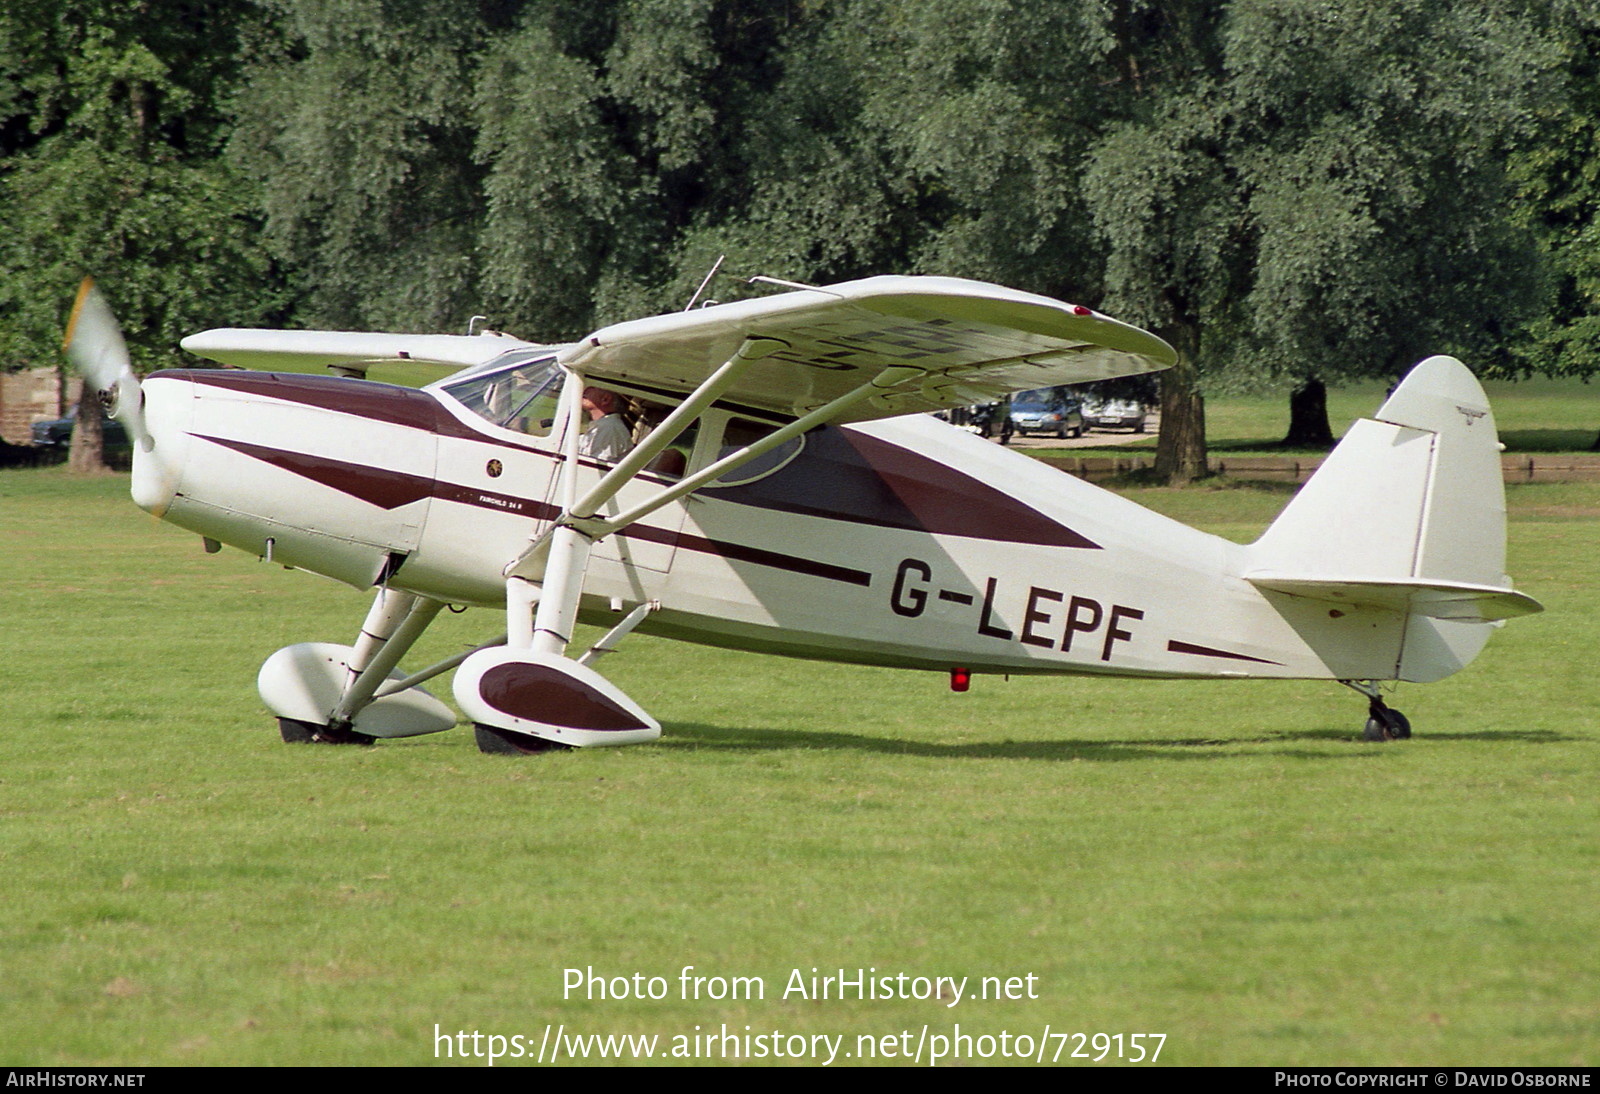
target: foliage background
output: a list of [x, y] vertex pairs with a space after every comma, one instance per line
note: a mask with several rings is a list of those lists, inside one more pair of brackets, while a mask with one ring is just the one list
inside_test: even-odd
[[582, 5], [546, 0], [259, 0], [255, 4], [16, 0], [0, 12], [0, 323], [7, 367], [50, 360], [69, 287], [83, 269], [98, 273], [151, 365], [181, 333], [213, 320], [359, 328], [457, 329], [477, 309], [530, 338], [570, 338], [599, 323], [680, 305], [719, 252], [735, 271], [826, 281], [893, 270], [969, 276], [1099, 304], [1192, 342], [1208, 379], [1393, 372], [1427, 348], [1546, 370], [1591, 371], [1593, 187], [1596, 11], [1592, 2], [1314, 0], [959, 0], [936, 7], [899, 0], [604, 0]]

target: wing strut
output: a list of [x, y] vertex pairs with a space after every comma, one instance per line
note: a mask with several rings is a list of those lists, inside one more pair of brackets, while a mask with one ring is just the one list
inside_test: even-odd
[[578, 427], [585, 373], [569, 366], [561, 397], [560, 420], [564, 422], [561, 516], [506, 569], [507, 646], [475, 652], [463, 662], [454, 682], [455, 697], [483, 737], [535, 737], [559, 746], [590, 746], [654, 740], [660, 733], [660, 723], [590, 666], [616, 639], [642, 621], [655, 605], [640, 605], [579, 661], [567, 655], [577, 619], [590, 556], [594, 543], [817, 426], [839, 417], [855, 404], [926, 376], [925, 369], [895, 365], [881, 369], [873, 378], [772, 433], [664, 489], [616, 517], [600, 518], [598, 511], [689, 426], [755, 361], [785, 347], [786, 342], [751, 336], [742, 341], [738, 351], [696, 388], [690, 396], [581, 498], [577, 497]]
[[[717, 397], [713, 392], [700, 400], [701, 392], [722, 373], [722, 369], [682, 404], [699, 403], [694, 412], [683, 420], [657, 444], [653, 443], [679, 413], [675, 411], [583, 498], [563, 505], [563, 515], [503, 571], [508, 578], [535, 579], [543, 571], [548, 589], [552, 547], [557, 533], [566, 528], [580, 531], [591, 543], [618, 531], [800, 435], [840, 416], [856, 403], [910, 381], [921, 379], [926, 373], [916, 367], [894, 366], [882, 370], [871, 380], [756, 441], [733, 452], [615, 516], [604, 519], [596, 515], [600, 507], [614, 496], [647, 462], [666, 447]], [[567, 459], [567, 468], [576, 467], [574, 454]], [[648, 448], [648, 452], [638, 460], [631, 458]]]
[[778, 339], [759, 337], [746, 338], [737, 351], [612, 468], [584, 497], [568, 508], [569, 515], [576, 519], [590, 517], [699, 418], [701, 414], [735, 382], [751, 363], [788, 347], [788, 343]]
[[910, 380], [921, 379], [926, 371], [915, 367], [893, 366], [880, 371], [873, 379], [751, 444], [726, 456], [618, 515], [602, 519], [593, 515], [605, 497], [587, 509], [580, 507], [571, 514], [570, 521], [596, 539], [622, 529], [662, 507], [725, 475], [730, 471], [808, 431], [838, 417], [854, 404]]

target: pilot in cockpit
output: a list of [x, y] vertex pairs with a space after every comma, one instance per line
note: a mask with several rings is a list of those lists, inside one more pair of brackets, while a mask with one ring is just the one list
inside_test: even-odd
[[633, 448], [632, 430], [624, 415], [624, 401], [616, 392], [592, 386], [585, 388], [582, 397], [582, 407], [589, 420], [588, 425], [579, 441], [579, 453], [605, 462], [615, 462]]

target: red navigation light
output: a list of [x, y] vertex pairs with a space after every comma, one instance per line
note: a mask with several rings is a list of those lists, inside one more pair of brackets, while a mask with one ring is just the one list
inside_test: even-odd
[[1074, 305], [1072, 308], [1073, 313], [1078, 316], [1087, 316], [1093, 313], [1091, 309], [1085, 306], [1079, 305]]
[[953, 692], [965, 692], [969, 690], [971, 674], [967, 668], [951, 668], [950, 677], [950, 687]]

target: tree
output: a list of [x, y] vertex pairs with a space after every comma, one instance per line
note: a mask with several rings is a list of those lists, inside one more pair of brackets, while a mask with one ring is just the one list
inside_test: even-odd
[[[96, 273], [120, 315], [138, 365], [176, 362], [179, 337], [219, 321], [246, 322], [269, 311], [274, 300], [272, 269], [255, 245], [247, 193], [213, 158], [227, 126], [223, 110], [234, 54], [249, 19], [230, 3], [199, 3], [172, 8], [100, 4], [85, 0], [15, 0], [0, 12], [0, 203], [7, 211], [7, 232], [0, 236], [0, 356], [10, 368], [55, 362], [76, 284], [87, 273]], [[80, 412], [73, 446], [87, 441], [92, 452], [74, 454], [74, 464], [99, 465], [97, 412]]]
[[1323, 381], [1363, 375], [1397, 376], [1425, 354], [1450, 351], [1483, 368], [1505, 358], [1507, 333], [1541, 304], [1541, 281], [1533, 239], [1506, 219], [1511, 192], [1505, 172], [1506, 153], [1556, 81], [1553, 26], [1543, 3], [1474, 2], [1443, 5], [1417, 0], [1381, 5], [1347, 2], [1314, 6], [1271, 0], [1235, 4], [1224, 35], [1231, 96], [1240, 128], [1242, 179], [1249, 191], [1249, 219], [1256, 241], [1257, 267], [1245, 301], [1250, 338], [1238, 351], [1258, 375], [1292, 378], [1290, 444], [1330, 443]]
[[[1549, 308], [1525, 324], [1502, 371], [1507, 375], [1592, 376], [1600, 373], [1600, 62], [1600, 10], [1585, 2], [1559, 6], [1566, 94], [1541, 112], [1537, 127], [1510, 156], [1510, 172], [1518, 193], [1513, 219], [1534, 232], [1547, 259], [1553, 288]], [[1600, 451], [1600, 435], [1591, 447]]]
[[779, 77], [778, 60], [800, 5], [757, 0], [610, 0], [576, 22], [560, 8], [528, 7], [516, 30], [488, 50], [476, 81], [477, 159], [485, 165], [488, 208], [480, 237], [490, 295], [500, 308], [547, 331], [576, 336], [594, 324], [682, 306], [709, 265], [686, 240], [733, 209], [748, 214], [750, 163], [744, 138], [750, 119]]
[[1206, 473], [1202, 364], [1239, 324], [1239, 301], [1247, 289], [1253, 241], [1245, 230], [1245, 193], [1232, 152], [1236, 141], [1228, 109], [1220, 37], [1221, 9], [1203, 2], [1145, 3], [1135, 0], [1118, 5], [1113, 28], [1117, 45], [1110, 59], [1119, 90], [1113, 120], [1091, 152], [1083, 183], [1086, 201], [1107, 250], [1106, 310], [1155, 330], [1178, 350], [1177, 363], [1162, 375], [1156, 474], [1167, 482], [1188, 482]]
[[1180, 350], [1180, 363], [1165, 376], [1158, 472], [1178, 481], [1204, 473], [1202, 393], [1206, 385], [1284, 377], [1313, 394], [1325, 379], [1396, 372], [1426, 352], [1454, 352], [1481, 362], [1503, 352], [1504, 334], [1538, 302], [1536, 262], [1528, 236], [1508, 226], [1504, 153], [1537, 101], [1555, 58], [1543, 6], [1531, 3], [1331, 0], [1314, 6], [1290, 0], [1237, 0], [1226, 8], [1177, 0], [1130, 0], [1119, 7], [1117, 64], [1123, 97], [1115, 122], [1094, 150], [1084, 188], [1109, 251], [1108, 286], [1112, 308], [1153, 326]]
[[549, 340], [578, 335], [600, 322], [674, 305], [674, 275], [683, 234], [707, 209], [736, 199], [743, 173], [732, 151], [745, 105], [758, 99], [791, 9], [769, 0], [604, 0], [584, 6], [486, 1], [468, 9], [442, 0], [348, 0], [332, 6], [307, 0], [279, 0], [283, 48], [252, 63], [229, 159], [266, 180], [268, 239], [278, 259], [296, 270], [297, 319], [311, 325], [448, 330], [484, 309], [496, 325]]
[[483, 215], [482, 168], [473, 158], [472, 73], [489, 37], [506, 30], [518, 5], [510, 2], [463, 6], [446, 0], [273, 0], [272, 34], [244, 59], [237, 122], [227, 144], [227, 162], [242, 176], [259, 179], [266, 246], [290, 273], [294, 321], [316, 327], [437, 331], [463, 328], [482, 300], [474, 240]]

